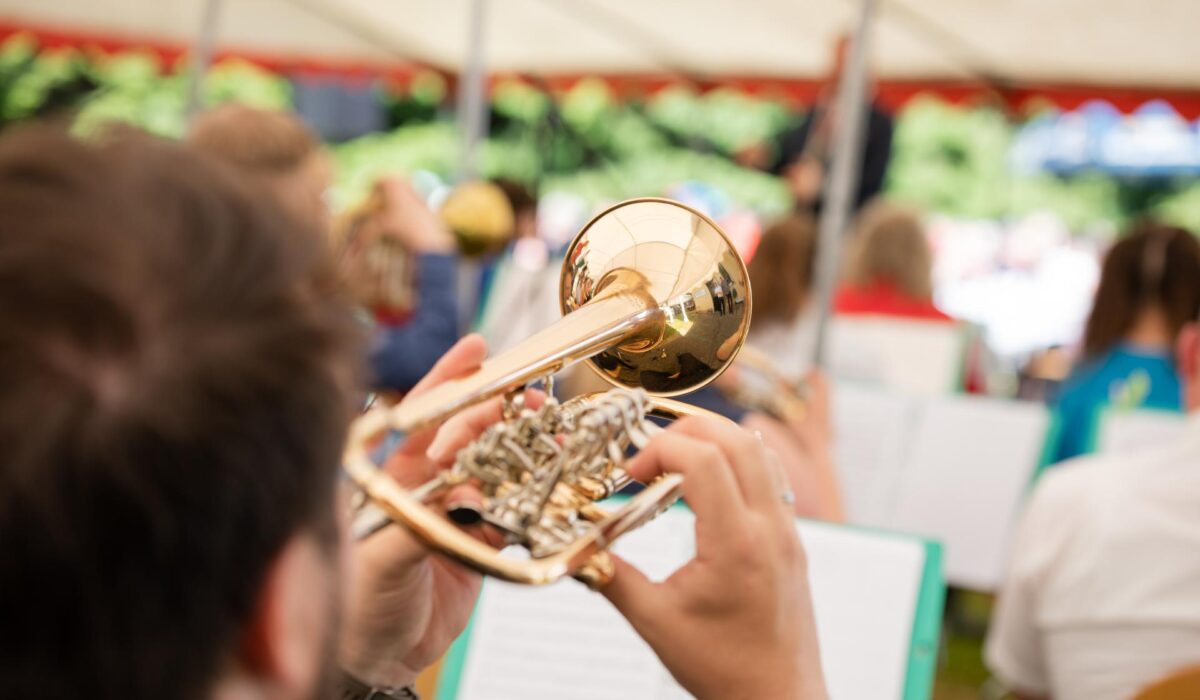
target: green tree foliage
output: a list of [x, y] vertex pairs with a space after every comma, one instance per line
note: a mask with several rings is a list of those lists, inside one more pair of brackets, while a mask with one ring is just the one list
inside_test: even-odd
[[997, 218], [1008, 212], [1009, 181], [1007, 161], [1013, 129], [1001, 112], [983, 108], [966, 110], [927, 96], [913, 99], [897, 117], [892, 160], [888, 171], [887, 192], [895, 198], [946, 214], [976, 218]]
[[[491, 109], [492, 129], [478, 160], [484, 177], [507, 177], [547, 190], [571, 191], [592, 202], [658, 194], [683, 181], [701, 181], [721, 189], [734, 202], [772, 215], [790, 207], [788, 191], [779, 179], [737, 165], [730, 157], [748, 146], [773, 143], [783, 129], [798, 117], [779, 102], [724, 88], [701, 93], [688, 86], [669, 87], [641, 100], [620, 100], [603, 80], [587, 79], [559, 95], [520, 79], [503, 81], [493, 88]], [[994, 219], [1049, 211], [1061, 217], [1072, 230], [1119, 226], [1146, 212], [1200, 231], [1200, 186], [1193, 178], [1176, 182], [1120, 180], [1097, 172], [1064, 177], [1047, 174], [1016, 174], [1007, 165], [1018, 124], [996, 108], [955, 106], [928, 95], [911, 100], [897, 115], [893, 152], [885, 192], [928, 211], [961, 217]], [[30, 35], [17, 34], [0, 44], [0, 125], [66, 108], [77, 107], [76, 131], [87, 135], [113, 122], [133, 124], [157, 134], [176, 137], [184, 133], [189, 62], [165, 67], [153, 52], [126, 51], [114, 54], [70, 49], [41, 50]], [[453, 180], [460, 164], [461, 139], [449, 110], [446, 82], [438, 73], [424, 72], [402, 89], [385, 87], [380, 93], [394, 129], [331, 147], [339, 174], [334, 199], [343, 206], [363, 196], [372, 182], [381, 174], [425, 171]], [[211, 68], [202, 84], [203, 107], [234, 101], [272, 109], [288, 109], [293, 103], [292, 85], [284, 78], [241, 60], [226, 60]]]

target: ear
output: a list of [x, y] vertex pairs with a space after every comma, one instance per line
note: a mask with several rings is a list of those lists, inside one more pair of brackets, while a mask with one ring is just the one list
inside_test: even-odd
[[1195, 322], [1185, 324], [1178, 335], [1176, 343], [1176, 364], [1187, 394], [1185, 399], [1190, 409], [1200, 408], [1200, 326]]
[[243, 635], [239, 656], [243, 670], [261, 683], [278, 688], [288, 697], [302, 697], [313, 693], [321, 671], [328, 661], [325, 656], [333, 651], [329, 646], [334, 634], [333, 625], [338, 604], [335, 561], [309, 534], [297, 534], [291, 538], [270, 565], [258, 595], [258, 601]]

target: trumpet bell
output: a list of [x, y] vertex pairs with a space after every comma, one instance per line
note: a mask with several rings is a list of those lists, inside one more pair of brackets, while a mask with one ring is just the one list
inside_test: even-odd
[[751, 313], [751, 296], [747, 269], [730, 241], [712, 220], [690, 207], [670, 200], [649, 198], [624, 201], [595, 216], [582, 230], [565, 253], [560, 293], [564, 318], [501, 355], [491, 359], [471, 376], [445, 383], [395, 409], [396, 428], [408, 431], [435, 423], [469, 405], [545, 377], [576, 362], [593, 357], [591, 367], [615, 386], [643, 388], [650, 396], [674, 396], [698, 389], [718, 377], [737, 355], [748, 331]]
[[601, 213], [584, 227], [569, 247], [563, 266], [560, 303], [565, 316], [582, 308], [612, 285], [634, 287], [646, 294], [661, 314], [653, 329], [589, 357], [588, 365], [602, 377], [616, 386], [642, 387], [652, 396], [674, 396], [697, 390], [720, 375], [740, 349], [750, 324], [751, 304], [748, 276], [744, 263], [723, 231], [708, 217], [675, 201], [647, 198], [623, 202]]

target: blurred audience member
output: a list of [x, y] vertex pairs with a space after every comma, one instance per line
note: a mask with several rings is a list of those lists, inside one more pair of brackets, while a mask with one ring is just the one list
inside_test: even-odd
[[[360, 223], [358, 233], [342, 252], [342, 269], [352, 277], [345, 280], [350, 288], [362, 290], [364, 280], [352, 276], [371, 273], [371, 285], [379, 280], [360, 263], [379, 250], [376, 241], [389, 241], [408, 251], [415, 265], [389, 267], [390, 271], [416, 279], [412, 313], [398, 316], [367, 302], [379, 326], [371, 354], [376, 387], [406, 392], [457, 339], [454, 240], [408, 185], [395, 179], [378, 183], [368, 215]], [[199, 115], [189, 131], [188, 141], [193, 148], [229, 163], [273, 192], [295, 217], [332, 235], [332, 227], [326, 193], [332, 183], [332, 169], [327, 154], [311, 130], [293, 114], [230, 104]], [[404, 278], [397, 283], [404, 287], [412, 282]]]
[[[832, 70], [817, 101], [801, 123], [781, 136], [776, 158], [770, 165], [769, 170], [786, 178], [795, 200], [797, 210], [817, 213], [822, 209], [828, 169], [831, 163], [835, 134], [843, 122], [836, 112], [835, 102], [852, 41], [847, 37], [841, 37], [835, 46]], [[873, 101], [872, 88], [868, 82], [864, 130], [865, 144], [857, 188], [852, 204], [857, 210], [881, 191], [890, 158], [894, 126], [892, 117]], [[743, 155], [743, 162], [752, 157]]]
[[1060, 427], [1058, 440], [1051, 453], [1055, 462], [1088, 452], [1093, 443], [1100, 413], [1109, 406], [1126, 409], [1140, 407], [1180, 411], [1182, 403], [1180, 382], [1172, 352], [1179, 330], [1200, 310], [1200, 242], [1186, 230], [1147, 222], [1114, 245], [1105, 258], [1094, 305], [1085, 330], [1082, 361], [1062, 386], [1053, 404]]
[[834, 309], [840, 314], [851, 315], [860, 314], [893, 316], [926, 320], [951, 321], [952, 319], [934, 306], [932, 299], [932, 254], [919, 214], [884, 200], [876, 200], [866, 207], [860, 217], [855, 236], [850, 246], [845, 283], [836, 296]]
[[[374, 206], [370, 217], [361, 224], [361, 232], [353, 243], [361, 252], [348, 251], [346, 255], [363, 258], [386, 241], [405, 253], [405, 267], [397, 266], [383, 272], [408, 278], [400, 282], [412, 284], [410, 314], [399, 317], [376, 313], [377, 329], [370, 355], [375, 384], [379, 388], [405, 392], [412, 388], [458, 339], [455, 242], [452, 235], [407, 182], [399, 178], [386, 178], [377, 182], [373, 194]], [[352, 266], [364, 274], [369, 274], [363, 266]]]
[[331, 223], [326, 194], [332, 183], [332, 165], [318, 138], [305, 124], [291, 113], [260, 109], [238, 104], [227, 104], [200, 114], [189, 129], [187, 140], [195, 148], [229, 163], [267, 187], [298, 217], [325, 228]]
[[[1055, 700], [1126, 700], [1151, 683], [1176, 670], [1200, 663], [1200, 458], [1200, 330], [1195, 322], [1174, 330], [1186, 404], [1192, 412], [1183, 440], [1132, 455], [1087, 457], [1058, 466], [1041, 478], [1021, 519], [986, 647], [987, 665], [1019, 698]], [[1151, 284], [1132, 271], [1154, 258], [1140, 255], [1147, 249], [1163, 252], [1170, 243], [1172, 258], [1188, 259], [1184, 233], [1156, 227], [1129, 239], [1104, 268], [1107, 277], [1122, 271], [1127, 290], [1163, 289], [1164, 274], [1150, 275]], [[1172, 328], [1171, 308], [1163, 307], [1161, 332]], [[1130, 258], [1139, 262], [1130, 268], [1120, 261]]]
[[526, 186], [513, 180], [505, 178], [499, 178], [492, 181], [501, 190], [511, 206], [514, 224], [510, 239], [537, 238], [537, 199], [533, 192]]
[[754, 298], [753, 319], [748, 344], [766, 355], [779, 371], [790, 379], [800, 379], [812, 360], [817, 330], [817, 315], [811, 301], [816, 255], [816, 228], [812, 217], [806, 214], [795, 214], [773, 224], [764, 233], [748, 267]]

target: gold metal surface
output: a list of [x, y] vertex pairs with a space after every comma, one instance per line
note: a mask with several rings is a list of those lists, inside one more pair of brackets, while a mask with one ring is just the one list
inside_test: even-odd
[[671, 200], [645, 198], [626, 201], [604, 211], [587, 223], [566, 251], [560, 289], [560, 303], [565, 317], [502, 355], [486, 361], [476, 374], [443, 384], [396, 409], [396, 428], [409, 431], [433, 424], [467, 406], [554, 373], [582, 359], [590, 358], [589, 366], [613, 385], [644, 388], [651, 396], [674, 396], [694, 391], [715, 379], [733, 360], [741, 348], [749, 326], [751, 311], [750, 287], [745, 265], [724, 233], [709, 217]]
[[333, 244], [340, 274], [354, 301], [364, 309], [389, 315], [403, 315], [411, 312], [417, 303], [412, 254], [391, 236], [383, 235], [379, 219], [384, 209], [384, 199], [377, 191], [366, 200], [337, 219], [333, 228]]
[[[565, 315], [584, 307], [609, 285], [635, 285], [654, 302], [659, 314], [653, 330], [602, 351], [589, 360], [590, 367], [616, 386], [641, 387], [654, 396], [674, 396], [694, 391], [716, 378], [736, 356], [748, 331], [752, 306], [748, 278], [743, 261], [719, 226], [698, 211], [669, 200], [647, 198], [622, 202], [599, 214], [583, 228], [572, 243], [564, 260], [560, 292], [561, 309]], [[625, 280], [631, 271], [636, 273], [635, 280]]]
[[[622, 489], [632, 478], [620, 466], [629, 450], [642, 447], [659, 428], [645, 420], [651, 413], [674, 418], [706, 412], [668, 397], [694, 390], [715, 379], [736, 357], [749, 326], [751, 297], [745, 266], [724, 234], [711, 220], [686, 206], [662, 199], [639, 199], [619, 204], [601, 213], [584, 227], [567, 252], [560, 289], [565, 318], [461, 379], [447, 382], [396, 407], [375, 407], [354, 422], [343, 466], [371, 505], [433, 547], [483, 573], [517, 583], [546, 584], [569, 574], [595, 588], [608, 580], [614, 570], [606, 551], [618, 537], [648, 521], [680, 497], [683, 477], [671, 473], [656, 480], [612, 513], [592, 504]], [[467, 406], [500, 393], [507, 397], [505, 417], [457, 455], [454, 467], [415, 489], [403, 488], [372, 461], [367, 446], [378, 445], [391, 430], [405, 433], [435, 424]], [[463, 483], [475, 485], [484, 494], [478, 517], [530, 552], [528, 559], [513, 558], [463, 531], [426, 505]], [[617, 389], [560, 403], [550, 397], [537, 411], [525, 407], [517, 390], [584, 358]]]

